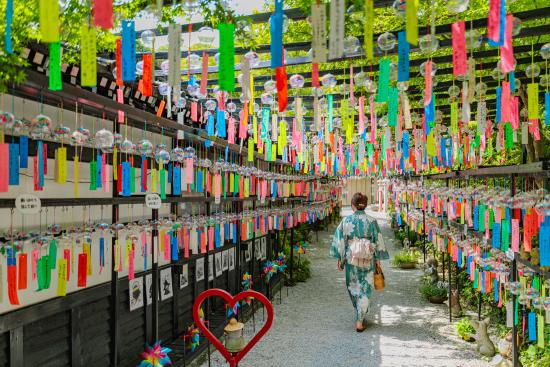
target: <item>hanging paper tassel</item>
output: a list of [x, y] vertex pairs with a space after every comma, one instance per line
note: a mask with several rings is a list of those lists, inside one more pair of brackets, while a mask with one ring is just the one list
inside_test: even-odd
[[81, 85], [84, 86], [92, 87], [96, 86], [97, 80], [97, 71], [96, 48], [96, 28], [90, 27], [85, 23], [81, 28]]
[[334, 59], [341, 58], [344, 54], [344, 50], [343, 46], [344, 42], [345, 4], [345, 0], [332, 0], [330, 3], [330, 22], [329, 45], [329, 58]]
[[[505, 32], [503, 45], [500, 48], [500, 68], [502, 73], [507, 73], [512, 72], [515, 68], [515, 61], [513, 51], [512, 35], [513, 31], [513, 15], [510, 14], [506, 16]], [[506, 0], [500, 0], [504, 2]]]
[[234, 44], [234, 35], [235, 25], [232, 23], [220, 23], [218, 26], [220, 37], [220, 45], [219, 49], [220, 53], [219, 60], [219, 84], [220, 90], [231, 92], [235, 90], [235, 72], [234, 68], [235, 64], [234, 57], [235, 53]]
[[152, 54], [143, 54], [143, 75], [141, 87], [141, 93], [145, 96], [153, 96], [152, 80], [153, 82]]
[[374, 18], [374, 0], [365, 0], [365, 14], [364, 33], [365, 55], [367, 62], [372, 62], [373, 58], [373, 32], [374, 26], [373, 28]]
[[275, 0], [275, 9], [274, 13], [270, 17], [270, 30], [271, 40], [270, 44], [271, 60], [271, 69], [277, 68], [283, 66], [283, 39], [282, 35], [283, 31], [283, 0]]
[[549, 125], [550, 123], [550, 92], [546, 91], [548, 92], [545, 92], [545, 125]]
[[528, 102], [528, 120], [538, 120], [539, 116], [539, 87], [538, 83], [529, 83], [527, 88], [528, 96], [527, 94]]
[[7, 269], [8, 295], [10, 304], [15, 305], [19, 305], [20, 303], [18, 298], [17, 287], [17, 266], [14, 248], [10, 246], [6, 248], [7, 252]]
[[327, 46], [326, 23], [326, 7], [319, 4], [312, 4], [311, 9], [312, 40], [312, 63], [322, 63], [327, 61]]
[[120, 87], [123, 86], [122, 75], [122, 42], [121, 38], [117, 38], [116, 41], [115, 62], [116, 60], [116, 85]]
[[[172, 89], [179, 90], [181, 81], [181, 25], [174, 23], [170, 23], [168, 27], [168, 60], [169, 64], [168, 79], [168, 83]], [[179, 99], [179, 95], [175, 97]], [[169, 93], [170, 96], [173, 93]]]
[[98, 27], [108, 30], [112, 28], [113, 24], [113, 4], [112, 0], [93, 0], [93, 11], [94, 25]]
[[122, 26], [121, 30], [122, 38], [121, 56], [122, 64], [122, 81], [135, 81], [136, 52], [135, 48], [136, 40], [135, 26], [135, 22], [131, 20], [122, 20]]
[[62, 89], [61, 59], [61, 46], [59, 42], [54, 42], [49, 44], [49, 57], [50, 55], [49, 64], [49, 89], [52, 90], [57, 91]]
[[59, 42], [59, 4], [57, 0], [39, 0], [39, 17], [41, 37], [41, 42], [48, 43]]
[[488, 27], [487, 33], [488, 41], [489, 46], [503, 46], [504, 42], [504, 38], [506, 25], [506, 0], [490, 0], [489, 4]]
[[[207, 52], [203, 50], [202, 61], [201, 79], [200, 86], [200, 91], [201, 95], [206, 95], [207, 86], [208, 78], [208, 65], [209, 57]], [[245, 82], [243, 77], [243, 79], [243, 92], [244, 94], [244, 90]]]
[[385, 58], [380, 60], [379, 68], [379, 72], [378, 91], [376, 98], [376, 102], [387, 102], [389, 95], [390, 71], [390, 59]]
[[465, 21], [460, 21], [452, 24], [452, 38], [453, 60], [453, 74], [455, 77], [462, 76], [467, 74], [467, 56], [465, 34]]
[[278, 111], [283, 113], [286, 109], [288, 104], [288, 93], [287, 76], [284, 65], [276, 68], [276, 83], [278, 94]]
[[9, 185], [19, 185], [19, 144], [9, 144]]
[[68, 269], [69, 263], [67, 259], [59, 259], [58, 268], [58, 277], [57, 296], [63, 297], [66, 296], [66, 284], [68, 279], [67, 277], [69, 273]]
[[80, 253], [78, 256], [78, 275], [77, 286], [80, 288], [86, 287], [87, 275], [87, 254], [85, 253]]
[[424, 76], [425, 74], [425, 89], [424, 106], [426, 106], [430, 104], [432, 100], [432, 62], [433, 61], [429, 60], [426, 62]]
[[20, 163], [19, 161], [20, 168], [28, 168], [28, 136], [22, 135], [19, 138], [19, 151]]
[[402, 32], [398, 32], [398, 82], [403, 82], [408, 81], [410, 76], [409, 73], [409, 57], [410, 47], [407, 41], [405, 31], [400, 31]]
[[418, 18], [417, 14], [418, 12], [419, 0], [406, 0], [406, 34], [408, 43], [412, 45], [418, 45]]
[[100, 268], [99, 273], [101, 274], [102, 271], [105, 266], [105, 239], [104, 237], [100, 237], [99, 242], [99, 266]]
[[13, 11], [13, 0], [7, 0], [5, 16], [6, 20], [4, 40], [4, 49], [7, 54], [13, 54], [12, 39], [11, 35], [12, 31]]
[[8, 192], [9, 186], [9, 178], [10, 174], [9, 169], [9, 144], [0, 144], [0, 192]]
[[18, 288], [19, 290], [23, 290], [27, 289], [27, 284], [28, 262], [28, 257], [26, 253], [20, 253], [18, 259]]

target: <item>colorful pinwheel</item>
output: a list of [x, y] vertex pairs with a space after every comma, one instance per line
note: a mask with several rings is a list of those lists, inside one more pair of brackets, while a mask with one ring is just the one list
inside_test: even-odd
[[[252, 289], [252, 284], [253, 284], [252, 280], [252, 276], [247, 272], [246, 271], [243, 275], [242, 285], [243, 291], [245, 291], [251, 289]], [[253, 298], [249, 297], [248, 296], [245, 300], [245, 301], [249, 306], [252, 302]]]
[[227, 318], [236, 317], [238, 313], [238, 309], [240, 308], [240, 304], [238, 302], [232, 307], [228, 304], [226, 304]]
[[187, 348], [188, 348], [193, 352], [197, 349], [200, 344], [200, 330], [196, 327], [194, 323], [189, 326], [189, 327], [186, 334], [183, 337], [184, 341], [188, 342]]
[[264, 274], [266, 278], [266, 281], [269, 282], [269, 281], [273, 275], [277, 273], [277, 263], [273, 261], [267, 261], [264, 266], [263, 271]]
[[277, 265], [277, 270], [281, 272], [283, 272], [285, 271], [287, 267], [286, 260], [286, 256], [283, 252], [279, 252], [278, 255], [278, 256], [275, 260], [275, 261]]
[[304, 241], [299, 241], [294, 247], [294, 249], [298, 255], [307, 253], [306, 252], [306, 248], [307, 250], [308, 244]]
[[169, 356], [168, 357], [168, 353], [172, 352], [170, 348], [163, 348], [158, 340], [153, 347], [147, 345], [145, 351], [140, 355], [143, 359], [139, 366], [140, 367], [162, 367], [173, 364], [172, 363]]

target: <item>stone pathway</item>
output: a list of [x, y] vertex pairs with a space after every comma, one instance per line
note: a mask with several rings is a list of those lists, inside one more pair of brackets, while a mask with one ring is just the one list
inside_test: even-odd
[[[345, 286], [344, 273], [337, 271], [336, 261], [328, 256], [332, 233], [319, 233], [319, 243], [311, 245], [306, 255], [312, 262], [312, 278], [308, 281], [290, 289], [288, 298], [286, 287], [283, 291], [283, 302], [279, 305], [279, 296], [274, 300], [275, 318], [273, 327], [238, 366], [245, 367], [318, 367], [347, 366], [376, 367], [380, 366], [395, 367], [405, 366], [440, 367], [487, 367], [487, 363], [481, 360], [473, 350], [474, 346], [461, 341], [448, 321], [447, 306], [429, 304], [423, 300], [417, 290], [420, 277], [420, 270], [407, 271], [392, 267], [388, 261], [382, 263], [386, 279], [386, 289], [372, 300], [374, 306], [371, 312], [367, 329], [364, 333], [357, 333], [354, 328], [354, 313]], [[370, 215], [378, 219], [390, 254], [395, 251], [393, 244], [393, 233], [382, 213], [368, 211]], [[228, 366], [217, 352], [212, 355], [211, 366]], [[261, 327], [263, 312], [259, 311], [256, 317], [256, 328]], [[252, 333], [252, 326], [250, 321], [245, 328], [245, 336]]]

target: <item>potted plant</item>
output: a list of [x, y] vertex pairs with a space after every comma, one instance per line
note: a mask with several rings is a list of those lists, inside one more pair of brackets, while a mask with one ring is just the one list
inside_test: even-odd
[[426, 300], [427, 300], [431, 303], [440, 304], [447, 300], [448, 287], [448, 283], [440, 281], [434, 284], [428, 281], [424, 281], [420, 287], [420, 292]]
[[472, 336], [475, 335], [475, 330], [470, 321], [466, 316], [459, 321], [457, 323], [455, 326], [457, 332], [460, 337], [464, 340], [468, 342], [472, 342], [476, 339]]
[[393, 262], [392, 260], [393, 265], [400, 267], [402, 269], [414, 269], [418, 261], [419, 256], [416, 251], [406, 250], [402, 250], [394, 255]]

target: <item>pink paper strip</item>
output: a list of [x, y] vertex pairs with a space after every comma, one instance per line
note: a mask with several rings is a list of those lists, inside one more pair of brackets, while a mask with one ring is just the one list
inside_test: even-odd
[[369, 101], [370, 112], [371, 130], [370, 143], [375, 145], [376, 141], [376, 121], [374, 107], [374, 97], [372, 94]]
[[511, 126], [513, 130], [517, 130], [519, 127], [519, 101], [518, 97], [515, 96], [510, 98], [510, 120]]
[[490, 0], [489, 5], [488, 26], [487, 33], [487, 37], [494, 42], [498, 44], [500, 37], [500, 0]]
[[39, 250], [33, 250], [31, 254], [31, 272], [32, 280], [36, 280], [37, 278], [37, 264], [39, 257]]
[[221, 196], [221, 176], [220, 174], [216, 174], [214, 179], [215, 181], [214, 187], [215, 186], [214, 196], [219, 199]]
[[453, 72], [454, 76], [459, 76], [467, 74], [467, 56], [465, 34], [465, 21], [460, 21], [452, 24], [452, 37], [453, 59]]
[[[65, 249], [64, 252], [64, 258], [67, 262], [67, 273], [66, 280], [68, 281], [70, 280], [71, 268], [71, 250], [69, 249]], [[37, 260], [38, 258], [38, 252], [37, 255]]]
[[[131, 250], [129, 253], [128, 273], [128, 278], [129, 280], [133, 280], [135, 278], [134, 269], [134, 260], [135, 262], [134, 255], [134, 250]], [[168, 247], [167, 245], [166, 247]]]
[[198, 120], [198, 107], [197, 102], [192, 102], [191, 105], [191, 117], [192, 121], [197, 122]]
[[193, 166], [194, 158], [185, 158], [185, 183], [191, 185], [189, 184], [193, 184], [194, 180], [194, 168]]
[[106, 193], [108, 189], [109, 188], [105, 188], [106, 183], [107, 179], [107, 174], [106, 170], [107, 162], [106, 154], [104, 152], [102, 155], [101, 180], [102, 180], [102, 188], [103, 186]]
[[519, 252], [519, 220], [514, 218], [511, 221], [511, 247], [514, 252]]
[[501, 59], [500, 65], [502, 73], [507, 73], [513, 71], [515, 68], [515, 61], [513, 53], [512, 35], [513, 23], [513, 15], [509, 13], [506, 17], [506, 27], [504, 41], [504, 45], [500, 47], [500, 53]]
[[170, 235], [169, 233], [165, 233], [164, 238], [164, 260], [168, 260], [169, 261], [171, 257], [171, 246]]
[[227, 135], [227, 139], [229, 143], [234, 144], [235, 142], [235, 121], [233, 117], [230, 117], [228, 122]]
[[360, 96], [358, 102], [359, 100], [359, 130], [358, 130], [360, 135], [363, 134], [363, 133], [365, 129], [365, 125], [364, 106], [364, 96]]
[[504, 81], [502, 82], [501, 91], [501, 121], [504, 122], [511, 122], [511, 97], [510, 86], [509, 82]]
[[201, 80], [200, 85], [200, 91], [201, 95], [206, 95], [207, 88], [208, 72], [208, 53], [205, 51], [203, 51], [202, 62]]
[[0, 192], [8, 192], [9, 174], [9, 144], [0, 144]]
[[245, 103], [239, 114], [240, 121], [239, 126], [239, 138], [244, 140], [247, 136], [247, 130], [248, 126], [247, 122], [248, 114], [248, 102], [245, 102]]
[[430, 104], [432, 97], [432, 62], [433, 61], [429, 60], [426, 62], [424, 75], [425, 77], [425, 94], [424, 105], [426, 106]]
[[189, 258], [189, 230], [185, 229], [183, 229], [183, 233], [184, 249], [184, 256], [185, 258]]

